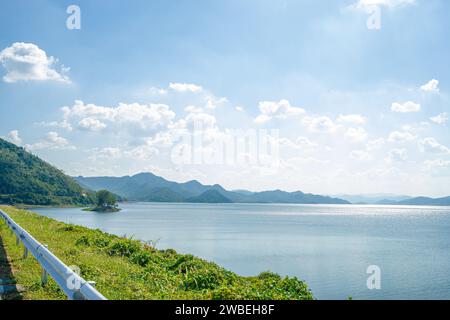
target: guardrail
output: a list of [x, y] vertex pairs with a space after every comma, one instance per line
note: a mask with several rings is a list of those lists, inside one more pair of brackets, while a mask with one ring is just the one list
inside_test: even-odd
[[16, 236], [16, 242], [19, 246], [21, 241], [24, 246], [24, 258], [28, 257], [28, 251], [35, 257], [42, 267], [41, 281], [44, 286], [47, 282], [47, 275], [50, 275], [64, 292], [70, 300], [108, 300], [94, 288], [94, 283], [85, 280], [55, 256], [52, 252], [48, 250], [46, 246], [40, 243], [35, 239], [25, 230], [21, 227], [7, 214], [0, 209], [0, 216], [4, 219], [11, 230]]

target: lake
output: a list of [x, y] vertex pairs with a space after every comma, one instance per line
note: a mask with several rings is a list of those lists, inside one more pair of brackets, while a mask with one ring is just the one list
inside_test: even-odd
[[[77, 208], [41, 208], [32, 210], [38, 213], [64, 222], [95, 228], [121, 236], [125, 235], [146, 241], [160, 239], [156, 247], [160, 249], [172, 248], [181, 253], [189, 253], [214, 262], [241, 275], [255, 275], [268, 270], [284, 275], [295, 276], [307, 282], [317, 299], [346, 299], [349, 295], [356, 299], [450, 299], [450, 207], [376, 206], [340, 205], [241, 204], [121, 203], [122, 212], [104, 214], [83, 211]], [[381, 272], [381, 290], [371, 290], [367, 289], [367, 268], [372, 265], [380, 266]]]

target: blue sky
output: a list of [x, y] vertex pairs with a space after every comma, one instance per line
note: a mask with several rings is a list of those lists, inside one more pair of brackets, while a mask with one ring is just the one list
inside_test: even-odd
[[[450, 8], [446, 0], [405, 0], [289, 1], [246, 0], [208, 1], [39, 1], [2, 2], [0, 13], [0, 136], [23, 146], [72, 175], [120, 175], [150, 171], [178, 181], [197, 179], [205, 183], [219, 183], [229, 188], [300, 190], [326, 194], [388, 192], [405, 194], [441, 196], [450, 194], [450, 138], [448, 125], [449, 103], [449, 41], [450, 22], [446, 14]], [[204, 145], [191, 151], [202, 154], [214, 151], [214, 142], [230, 139], [230, 129], [255, 130], [261, 139], [260, 129], [275, 129], [269, 138], [278, 147], [277, 159], [271, 164], [240, 161], [226, 164], [208, 161], [179, 163], [173, 159], [173, 153], [180, 144], [174, 137], [180, 134], [195, 134], [190, 124], [201, 122]], [[70, 30], [66, 27], [67, 7], [74, 4], [81, 8], [81, 30]], [[381, 26], [380, 30], [369, 30], [366, 25], [373, 4], [380, 10]], [[18, 62], [24, 55], [34, 58], [24, 65]]]

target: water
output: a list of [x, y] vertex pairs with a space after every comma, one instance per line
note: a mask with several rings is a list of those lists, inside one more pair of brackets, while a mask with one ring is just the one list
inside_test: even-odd
[[[450, 299], [450, 207], [421, 207], [325, 205], [241, 204], [220, 204], [130, 203], [121, 205], [122, 212], [106, 214], [87, 212], [77, 209], [60, 209], [46, 208], [33, 210], [41, 214], [61, 221], [100, 229], [107, 232], [147, 240], [160, 239], [157, 245], [159, 249], [173, 248], [182, 253], [189, 253], [217, 263], [241, 275], [256, 275], [263, 271], [270, 270], [283, 275], [295, 276], [306, 281], [318, 299], [346, 299], [349, 295], [356, 299]], [[369, 265], [378, 265], [381, 269], [381, 290], [368, 290], [366, 283], [369, 276], [366, 272]]]

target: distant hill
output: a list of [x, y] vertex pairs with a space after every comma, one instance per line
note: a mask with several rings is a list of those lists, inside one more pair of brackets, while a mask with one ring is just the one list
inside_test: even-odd
[[75, 180], [36, 156], [19, 147], [0, 138], [0, 203], [40, 205], [85, 205], [91, 203], [91, 199], [86, 192]]
[[187, 199], [187, 202], [200, 203], [232, 203], [232, 201], [220, 193], [219, 191], [211, 189], [211, 190], [206, 191], [201, 194], [198, 196]]
[[384, 204], [399, 205], [407, 205], [428, 206], [450, 206], [450, 196], [448, 197], [439, 198], [419, 197], [413, 198], [401, 201], [393, 202], [385, 201]]
[[335, 195], [335, 197], [346, 200], [352, 203], [357, 204], [389, 204], [387, 202], [394, 202], [406, 200], [412, 197], [404, 195], [388, 194], [384, 194], [380, 193], [381, 194], [359, 194], [355, 195], [341, 194]]
[[204, 185], [195, 180], [190, 181], [183, 183], [179, 183], [167, 180], [151, 173], [141, 173], [133, 176], [117, 177], [76, 177], [75, 179], [82, 185], [94, 190], [106, 189], [132, 201], [165, 202], [192, 202], [215, 203], [287, 203], [310, 204], [349, 204], [348, 201], [336, 198], [310, 194], [306, 194], [302, 192], [287, 192], [279, 190], [262, 192], [236, 191], [228, 191], [219, 185]]

